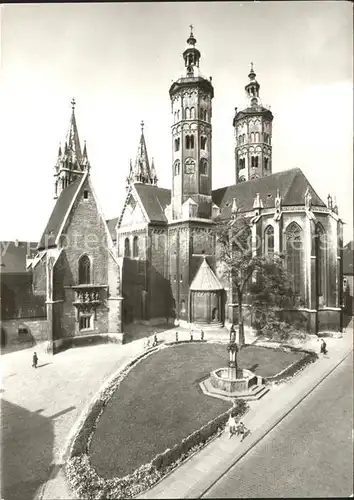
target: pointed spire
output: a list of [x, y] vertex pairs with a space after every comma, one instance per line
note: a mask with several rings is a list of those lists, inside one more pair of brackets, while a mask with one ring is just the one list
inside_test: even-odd
[[254, 70], [253, 62], [251, 62], [251, 68], [250, 72], [248, 76], [250, 80], [250, 81], [245, 87], [246, 92], [250, 101], [250, 105], [254, 106], [260, 103], [259, 96], [259, 92], [260, 86], [256, 79], [256, 74]]
[[127, 183], [129, 184], [133, 183], [156, 184], [157, 180], [156, 173], [153, 163], [151, 170], [150, 168], [145, 139], [144, 134], [144, 123], [145, 122], [141, 121], [141, 135], [140, 139], [136, 158], [134, 166], [134, 170], [130, 159], [130, 166], [129, 175], [127, 178]]
[[71, 102], [72, 110], [68, 133], [67, 132], [66, 143], [69, 156], [70, 154], [70, 159], [73, 164], [81, 162], [82, 152], [81, 154], [81, 149], [78, 132], [76, 121], [75, 112], [75, 107], [76, 103], [74, 97]]
[[59, 142], [58, 154], [58, 158], [62, 156], [61, 142], [60, 144]]
[[87, 147], [86, 140], [84, 142], [84, 147], [81, 159], [81, 166], [83, 169], [84, 170], [89, 170], [90, 168], [90, 163], [88, 159]]
[[151, 183], [155, 185], [156, 185], [158, 180], [157, 177], [154, 162], [154, 158], [152, 158], [151, 165], [151, 170], [150, 168], [151, 176]]

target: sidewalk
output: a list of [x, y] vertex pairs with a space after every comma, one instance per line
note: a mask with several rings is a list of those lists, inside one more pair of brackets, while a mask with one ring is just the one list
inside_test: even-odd
[[341, 339], [327, 339], [328, 355], [321, 358], [316, 362], [305, 369], [305, 373], [295, 377], [287, 383], [272, 387], [271, 391], [260, 400], [249, 402], [250, 410], [242, 420], [252, 433], [241, 443], [239, 438], [228, 439], [227, 433], [216, 439], [151, 489], [137, 497], [141, 499], [180, 498], [200, 498], [206, 490], [210, 488], [224, 472], [237, 462], [240, 458], [272, 429], [324, 379], [352, 350], [352, 335], [348, 332], [346, 336]]
[[[144, 350], [144, 337], [125, 345], [106, 344], [88, 347], [70, 349], [53, 357], [39, 353], [39, 364], [44, 366], [38, 370], [33, 370], [30, 365], [33, 349], [28, 349], [2, 356], [3, 398], [31, 412], [41, 411], [44, 416], [52, 421], [54, 440], [49, 446], [51, 450], [51, 463], [42, 464], [47, 473], [48, 480], [37, 490], [36, 498], [45, 500], [54, 499], [70, 499], [75, 498], [69, 490], [63, 468], [66, 455], [73, 431], [92, 399], [111, 375]], [[329, 371], [352, 348], [352, 333], [348, 331], [341, 339], [328, 339], [329, 357], [320, 360], [306, 369], [304, 374], [285, 385], [274, 387], [262, 400], [252, 403], [251, 410], [243, 420], [254, 431], [241, 445], [233, 439], [228, 440], [225, 436], [216, 439], [200, 452], [146, 493], [140, 498], [151, 498], [197, 496], [195, 492], [204, 491], [205, 485], [223, 471], [236, 456], [249, 448], [257, 437], [258, 428], [264, 434], [263, 427], [269, 428], [277, 417], [276, 408], [279, 416], [285, 413], [285, 405], [294, 405], [293, 399], [312, 388], [321, 377]], [[174, 328], [157, 334], [159, 341], [175, 341], [175, 332], [179, 331], [179, 340], [189, 340], [189, 332], [180, 328]], [[20, 457], [14, 457], [16, 469], [17, 459], [22, 468], [19, 478], [24, 481], [37, 477], [37, 471], [31, 471], [31, 462]], [[228, 340], [229, 335], [226, 329], [221, 332], [205, 331], [204, 340]], [[320, 349], [313, 338], [302, 347]], [[254, 339], [246, 334], [246, 342], [251, 343]], [[37, 392], [33, 392], [33, 386], [37, 387]], [[198, 333], [194, 339], [199, 339]]]

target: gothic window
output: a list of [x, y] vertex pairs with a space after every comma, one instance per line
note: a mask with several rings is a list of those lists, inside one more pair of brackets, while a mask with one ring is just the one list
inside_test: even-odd
[[89, 258], [87, 255], [83, 255], [79, 260], [79, 284], [87, 284], [91, 283], [91, 263]]
[[204, 150], [206, 149], [206, 144], [207, 138], [203, 136], [201, 136], [201, 149]]
[[185, 119], [190, 119], [190, 110], [187, 106], [185, 109]]
[[239, 170], [243, 169], [244, 167], [245, 169], [245, 158], [240, 158], [239, 161]]
[[316, 226], [316, 240], [317, 274], [317, 289], [319, 297], [325, 294], [326, 266], [327, 260], [327, 243], [326, 234], [322, 225], [319, 222]]
[[253, 168], [257, 168], [258, 166], [258, 156], [252, 156], [251, 159], [251, 167]]
[[180, 138], [176, 138], [174, 141], [174, 145], [175, 151], [179, 151], [180, 145]]
[[274, 254], [274, 230], [273, 226], [270, 225], [266, 227], [264, 235], [264, 249], [265, 255], [269, 255], [269, 256]]
[[174, 171], [175, 175], [179, 175], [180, 173], [180, 161], [178, 160], [176, 160], [174, 164]]
[[186, 149], [193, 149], [194, 147], [194, 136], [192, 135], [186, 135]]
[[254, 133], [252, 132], [250, 135], [250, 141], [253, 142], [255, 141]]
[[269, 160], [270, 159], [266, 158], [264, 160], [264, 166], [265, 170], [268, 170], [268, 166]]
[[255, 134], [255, 142], [259, 142], [259, 134], [257, 131]]
[[286, 228], [286, 261], [287, 269], [292, 279], [293, 286], [293, 290], [296, 295], [300, 295], [301, 290], [302, 268], [302, 260], [303, 242], [302, 231], [300, 227], [297, 223], [293, 222]]
[[134, 236], [133, 243], [133, 257], [138, 257], [139, 253], [138, 236]]
[[130, 257], [130, 242], [128, 236], [126, 239], [125, 237], [124, 250], [124, 256], [126, 257]]
[[200, 166], [199, 171], [200, 169], [200, 174], [205, 175], [207, 175], [207, 160], [203, 158], [200, 161]]
[[191, 119], [194, 119], [195, 117], [195, 108], [193, 107], [191, 107], [190, 112]]

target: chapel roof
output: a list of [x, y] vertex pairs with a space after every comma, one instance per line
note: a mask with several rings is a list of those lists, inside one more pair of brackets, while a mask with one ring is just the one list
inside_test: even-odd
[[211, 291], [222, 290], [223, 288], [220, 282], [210, 267], [205, 257], [204, 257], [199, 269], [190, 286], [190, 291]]
[[74, 199], [80, 184], [84, 178], [80, 177], [66, 187], [60, 194], [55, 204], [51, 215], [38, 245], [38, 249], [41, 249], [55, 246], [55, 242], [70, 206]]
[[234, 185], [224, 187], [213, 191], [212, 196], [213, 201], [220, 209], [220, 214], [222, 218], [227, 218], [231, 216], [231, 210], [234, 197], [238, 208], [241, 212], [253, 210], [254, 200], [258, 192], [264, 208], [273, 208], [275, 205], [275, 199], [278, 189], [282, 199], [281, 204], [284, 206], [293, 206], [304, 205], [304, 196], [308, 188], [312, 199], [312, 205], [316, 206], [325, 207], [326, 205], [317, 194], [299, 167], [292, 169], [280, 172], [258, 179], [248, 181]]

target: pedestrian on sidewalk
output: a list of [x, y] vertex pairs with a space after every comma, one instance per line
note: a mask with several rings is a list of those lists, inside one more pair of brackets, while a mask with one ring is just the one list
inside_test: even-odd
[[176, 337], [176, 341], [177, 343], [179, 339], [178, 335], [178, 331], [175, 332]]
[[229, 417], [229, 419], [227, 423], [229, 432], [229, 440], [232, 436], [232, 435], [236, 433], [236, 422], [234, 418], [230, 412]]
[[236, 435], [241, 435], [241, 442], [243, 441], [245, 437], [249, 435], [251, 432], [250, 430], [246, 428], [243, 422], [240, 422], [236, 429]]
[[152, 346], [154, 347], [158, 345], [158, 341], [157, 334], [158, 333], [154, 332], [154, 338]]
[[147, 349], [151, 348], [150, 347], [150, 339], [148, 335], [145, 340], [145, 345], [143, 346]]
[[321, 342], [320, 353], [325, 354], [323, 355], [327, 354], [328, 351], [327, 350], [326, 343], [323, 338], [321, 338]]
[[32, 360], [32, 367], [37, 368], [38, 361], [38, 357], [36, 353], [37, 352], [34, 352]]
[[201, 330], [201, 341], [204, 341], [204, 332], [205, 331]]

